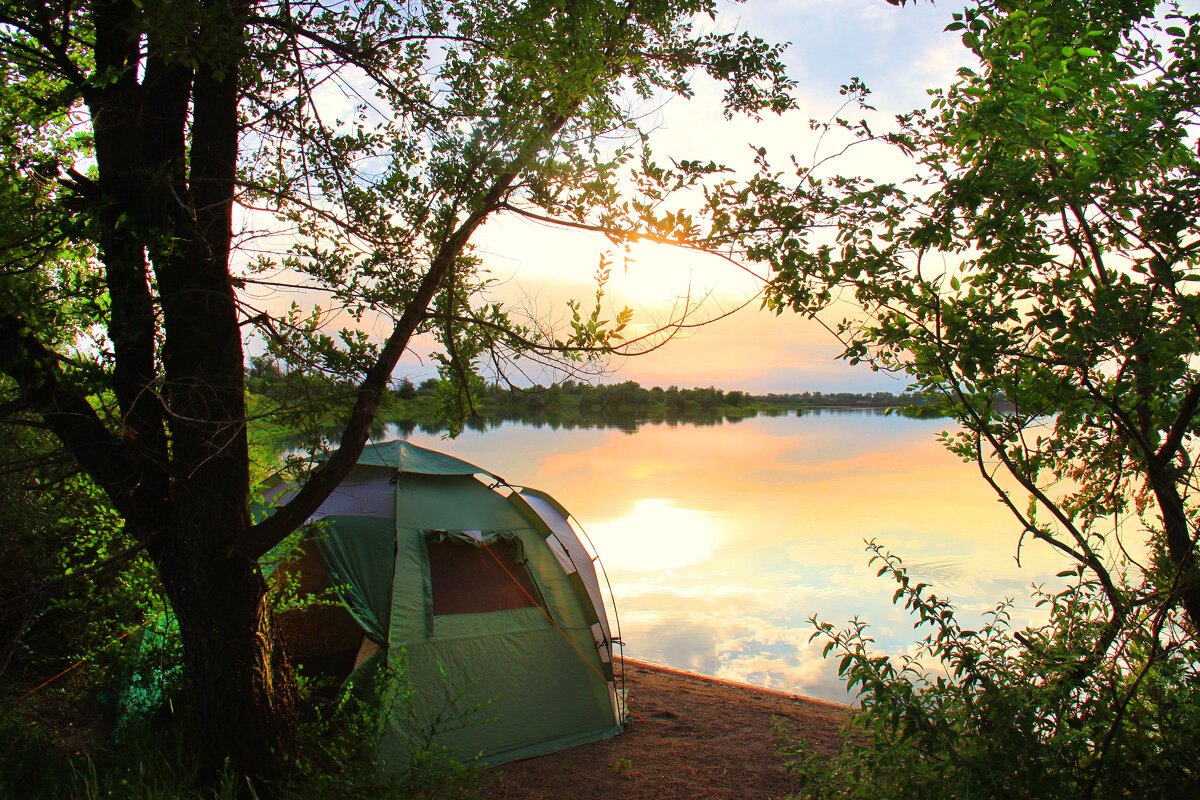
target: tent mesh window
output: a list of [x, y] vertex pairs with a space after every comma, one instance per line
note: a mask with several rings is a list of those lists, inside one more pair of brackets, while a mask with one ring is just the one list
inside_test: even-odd
[[499, 541], [482, 546], [450, 541], [426, 541], [429, 560], [433, 610], [434, 616], [441, 615], [490, 612], [537, 606], [539, 594], [517, 549], [511, 542]]

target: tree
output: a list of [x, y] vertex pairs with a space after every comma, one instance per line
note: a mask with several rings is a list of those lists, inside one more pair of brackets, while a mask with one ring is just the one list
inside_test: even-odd
[[[940, 683], [914, 663], [890, 673], [868, 654], [861, 629], [833, 637], [849, 677], [869, 687], [865, 705], [888, 734], [875, 742], [910, 751], [909, 768], [941, 776], [927, 785], [950, 797], [971, 794], [961, 787], [1020, 797], [1023, 789], [980, 788], [1018, 741], [1052, 755], [1064, 797], [1123, 792], [1175, 769], [1172, 781], [1196, 781], [1188, 730], [1195, 720], [1200, 597], [1195, 449], [1200, 428], [1200, 260], [1200, 166], [1194, 142], [1199, 96], [1200, 19], [1161, 2], [980, 1], [955, 16], [950, 26], [979, 61], [946, 90], [933, 93], [930, 109], [900, 116], [889, 132], [844, 119], [831, 124], [857, 137], [851, 147], [886, 145], [916, 165], [913, 179], [899, 185], [805, 169], [788, 176], [766, 164], [750, 183], [713, 193], [713, 206], [752, 201], [758, 229], [747, 251], [774, 269], [772, 308], [815, 315], [839, 296], [853, 296], [862, 312], [839, 326], [848, 359], [904, 373], [962, 427], [945, 443], [979, 471], [1020, 523], [1017, 554], [1028, 540], [1053, 548], [1068, 560], [1071, 586], [1044, 598], [1053, 612], [1049, 626], [1009, 635], [1002, 619], [982, 634], [958, 629], [951, 609], [910, 582], [891, 556], [877, 554], [902, 583], [898, 593], [935, 631], [928, 648], [946, 662], [951, 684]], [[1022, 733], [998, 721], [1002, 702], [1029, 726]], [[846, 92], [866, 109], [866, 92], [856, 82]], [[1158, 758], [1165, 771], [1144, 771], [1138, 766]], [[925, 713], [946, 697], [953, 697], [938, 714]], [[971, 753], [979, 741], [995, 749]]]
[[[61, 0], [0, 3], [6, 212], [20, 205], [22, 229], [4, 235], [4, 294], [0, 307], [0, 370], [18, 386], [21, 400], [103, 490], [124, 522], [126, 540], [152, 558], [179, 623], [204, 745], [214, 767], [227, 757], [236, 770], [267, 779], [279, 777], [292, 747], [296, 682], [275, 634], [257, 559], [301, 525], [354, 464], [397, 361], [416, 333], [432, 331], [444, 344], [440, 367], [467, 403], [478, 357], [538, 350], [604, 350], [617, 341], [625, 316], [608, 322], [584, 315], [565, 336], [516, 323], [498, 305], [481, 303], [471, 237], [495, 214], [525, 214], [603, 229], [637, 213], [617, 192], [622, 180], [650, 186], [658, 179], [630, 104], [658, 93], [686, 94], [693, 70], [724, 80], [729, 111], [781, 110], [790, 104], [777, 49], [747, 35], [695, 34], [691, 15], [715, 13], [713, 0], [575, 0], [378, 2]], [[243, 331], [249, 326], [265, 333], [274, 356], [354, 383], [338, 444], [290, 501], [256, 524], [249, 517]], [[329, 334], [320, 315], [255, 308], [251, 292], [282, 283], [322, 290], [331, 306], [354, 319], [380, 313], [391, 329], [380, 343], [353, 327]], [[51, 325], [54, 308], [71, 312], [74, 337]]]

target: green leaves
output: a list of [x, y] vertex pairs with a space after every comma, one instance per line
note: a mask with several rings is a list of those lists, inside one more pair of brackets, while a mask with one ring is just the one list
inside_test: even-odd
[[[880, 138], [843, 123], [858, 139], [888, 142], [912, 162], [912, 177], [899, 188], [875, 186], [868, 176], [814, 174], [794, 164], [789, 179], [767, 166], [741, 189], [753, 209], [753, 244], [746, 252], [773, 269], [770, 306], [814, 314], [851, 295], [859, 306], [839, 327], [846, 359], [898, 372], [955, 418], [960, 430], [942, 438], [952, 453], [973, 466], [1014, 515], [1014, 546], [1047, 548], [1068, 562], [1069, 587], [1042, 596], [1051, 623], [1034, 631], [960, 630], [953, 607], [908, 580], [896, 561], [875, 550], [917, 623], [933, 631], [920, 655], [940, 663], [944, 678], [917, 658], [881, 660], [868, 649], [861, 621], [832, 637], [848, 685], [865, 687], [860, 730], [872, 743], [847, 750], [829, 774], [808, 760], [814, 797], [1096, 796], [1185, 780], [1190, 733], [1177, 728], [1159, 738], [1131, 720], [1195, 718], [1195, 655], [1200, 627], [1200, 563], [1194, 457], [1200, 426], [1200, 307], [1190, 286], [1199, 278], [1200, 167], [1193, 126], [1200, 99], [1200, 16], [1181, 17], [1167, 4], [1037, 0], [1023, 4], [980, 2], [966, 9], [949, 25], [979, 60], [952, 85], [932, 94], [931, 107], [896, 118], [897, 134]], [[1029, 786], [1021, 776], [1034, 764], [1060, 784]], [[1138, 770], [1149, 759], [1164, 768], [1151, 779]], [[1174, 663], [1168, 654], [1176, 644], [1193, 655]], [[1162, 693], [1149, 688], [1150, 676], [1167, 676]]]
[[[702, 184], [723, 169], [718, 164], [692, 160], [668, 169], [654, 161], [628, 98], [690, 93], [687, 80], [697, 68], [725, 83], [728, 113], [780, 111], [792, 106], [780, 48], [746, 34], [697, 35], [690, 16], [714, 11], [710, 0], [559, 3], [482, 1], [371, 5], [371, 14], [356, 16], [320, 5], [276, 8], [248, 44], [261, 71], [248, 76], [243, 116], [254, 132], [243, 165], [244, 199], [276, 215], [299, 234], [280, 251], [262, 254], [253, 269], [266, 280], [281, 268], [306, 276], [354, 319], [368, 319], [380, 310], [398, 317], [435, 264], [455, 264], [434, 302], [441, 310], [418, 327], [439, 338], [450, 371], [463, 377], [482, 367], [497, 373], [525, 355], [547, 362], [560, 357], [570, 367], [611, 350], [632, 318], [627, 311], [586, 313], [575, 307], [570, 331], [552, 336], [547, 325], [518, 326], [482, 311], [488, 282], [471, 250], [470, 236], [484, 220], [506, 213], [604, 231], [617, 243], [644, 238], [704, 243], [703, 223], [686, 210], [664, 206], [671, 193]], [[366, 372], [371, 351], [346, 349], [342, 363], [290, 336], [296, 362], [315, 361], [346, 376]], [[465, 394], [458, 408], [472, 407]]]
[[913, 583], [901, 560], [871, 541], [872, 562], [883, 562], [881, 574], [893, 578], [918, 628], [928, 631], [914, 652], [897, 655], [878, 654], [866, 623], [856, 618], [841, 629], [815, 619], [813, 639], [824, 639], [823, 655], [837, 657], [838, 671], [859, 702], [835, 754], [818, 757], [786, 737], [780, 748], [799, 784], [798, 798], [933, 798], [996, 797], [1056, 798], [1187, 791], [1200, 704], [1187, 683], [1185, 663], [1197, 655], [1194, 641], [1181, 646], [1178, 657], [1156, 658], [1147, 651], [1148, 639], [1135, 632], [1121, 649], [1088, 672], [1075, 668], [1092, 660], [1092, 640], [1106, 626], [1101, 589], [1078, 569], [1063, 573], [1071, 582], [1058, 593], [1037, 592], [1048, 614], [1046, 623], [1021, 629], [1012, 622], [1008, 601], [985, 613], [977, 630], [961, 626], [957, 607], [931, 593], [925, 584]]

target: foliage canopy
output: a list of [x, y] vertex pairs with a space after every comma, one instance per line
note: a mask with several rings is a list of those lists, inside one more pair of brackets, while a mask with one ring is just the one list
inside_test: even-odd
[[[636, 103], [655, 94], [686, 94], [697, 70], [724, 83], [727, 112], [779, 111], [791, 105], [777, 47], [746, 35], [699, 33], [693, 21], [716, 13], [716, 0], [428, 0], [409, 2], [59, 0], [0, 3], [0, 171], [0, 283], [0, 367], [8, 399], [58, 439], [123, 520], [125, 542], [150, 556], [181, 626], [187, 668], [212, 768], [228, 757], [239, 772], [278, 779], [293, 745], [295, 689], [286, 655], [277, 643], [256, 559], [302, 524], [355, 463], [397, 360], [419, 333], [441, 340], [443, 376], [468, 399], [478, 359], [541, 351], [605, 351], [619, 341], [626, 315], [607, 321], [580, 308], [561, 334], [516, 320], [480, 295], [484, 284], [470, 240], [488, 218], [515, 213], [606, 230], [656, 207], [661, 176], [645, 146]], [[261, 330], [276, 355], [355, 387], [346, 397], [314, 398], [345, 422], [332, 456], [311, 473], [295, 497], [262, 522], [251, 522], [243, 343], [247, 328]], [[283, 284], [318, 293], [352, 324], [331, 335], [321, 314], [280, 307], [271, 292]], [[356, 322], [378, 320], [386, 333], [372, 340]]]
[[[864, 627], [821, 627], [851, 683], [865, 691], [859, 722], [870, 744], [849, 746], [833, 771], [804, 760], [814, 796], [929, 797], [1004, 796], [1131, 796], [1197, 784], [1194, 750], [1200, 597], [1195, 449], [1200, 427], [1200, 167], [1196, 147], [1200, 20], [1164, 2], [983, 1], [970, 4], [949, 26], [978, 60], [948, 89], [932, 92], [930, 108], [900, 116], [886, 133], [847, 119], [831, 122], [861, 146], [887, 146], [914, 166], [913, 178], [897, 184], [803, 168], [788, 176], [761, 159], [761, 172], [745, 186], [729, 185], [711, 195], [714, 208], [752, 201], [758, 227], [746, 251], [775, 270], [769, 306], [813, 315], [850, 296], [863, 311], [840, 324], [846, 359], [904, 373], [960, 424], [946, 446], [977, 468], [1021, 525], [1017, 547], [1049, 546], [1065, 557], [1067, 589], [1042, 595], [1050, 621], [1043, 627], [1014, 632], [1003, 605], [981, 632], [961, 629], [954, 608], [910, 581], [897, 559], [877, 549], [876, 556], [900, 583], [897, 595], [932, 630], [919, 655], [939, 664], [932, 674], [918, 657], [898, 665], [872, 653]], [[864, 86], [847, 86], [850, 103], [869, 110]], [[1027, 770], [1047, 778], [1023, 783]]]

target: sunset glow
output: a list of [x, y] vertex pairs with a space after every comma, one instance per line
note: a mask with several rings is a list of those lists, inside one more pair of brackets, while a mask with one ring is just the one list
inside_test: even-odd
[[589, 535], [599, 551], [605, 553], [605, 563], [611, 569], [654, 572], [668, 571], [705, 562], [714, 556], [723, 539], [719, 522], [698, 511], [678, 507], [670, 500], [659, 498], [643, 498], [636, 501], [632, 510], [623, 517], [591, 524], [588, 528]]

